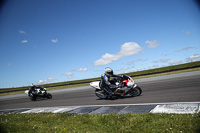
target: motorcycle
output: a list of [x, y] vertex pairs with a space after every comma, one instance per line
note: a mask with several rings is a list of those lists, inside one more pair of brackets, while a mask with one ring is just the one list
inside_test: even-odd
[[25, 91], [25, 95], [26, 93], [32, 101], [36, 101], [36, 99], [40, 98], [44, 98], [51, 99], [52, 97], [52, 96], [49, 92], [48, 94], [46, 88], [40, 87], [36, 87], [33, 91], [30, 87], [30, 89]]
[[[130, 76], [126, 75], [123, 74], [116, 78], [112, 78], [110, 81], [110, 83], [114, 85], [118, 85], [121, 84], [122, 88], [115, 88], [110, 90], [113, 92], [113, 96], [115, 96], [120, 97], [118, 96], [124, 97], [124, 96], [129, 94], [129, 95], [133, 97], [141, 95], [142, 91], [142, 90], [139, 86], [135, 84], [133, 79]], [[106, 99], [108, 98], [108, 94], [105, 90], [100, 87], [101, 81], [93, 81], [95, 82], [91, 82], [90, 85], [92, 87], [95, 89], [95, 93], [98, 98], [102, 99]]]

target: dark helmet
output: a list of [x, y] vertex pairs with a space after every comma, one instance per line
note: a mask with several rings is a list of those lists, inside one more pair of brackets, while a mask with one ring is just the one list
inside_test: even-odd
[[113, 70], [111, 68], [107, 67], [105, 69], [105, 74], [108, 76], [113, 76]]

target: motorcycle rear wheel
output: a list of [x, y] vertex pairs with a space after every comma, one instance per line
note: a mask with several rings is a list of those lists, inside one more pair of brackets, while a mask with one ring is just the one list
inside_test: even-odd
[[142, 89], [138, 86], [136, 86], [136, 87], [129, 90], [129, 94], [134, 97], [137, 96], [141, 95], [142, 91]]

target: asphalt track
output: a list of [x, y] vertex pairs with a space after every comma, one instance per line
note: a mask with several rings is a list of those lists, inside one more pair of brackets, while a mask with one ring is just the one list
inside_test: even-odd
[[127, 96], [123, 98], [120, 98], [112, 100], [102, 100], [98, 99], [94, 93], [94, 89], [89, 86], [71, 89], [66, 89], [58, 91], [51, 91], [53, 98], [48, 100], [44, 99], [36, 100], [38, 101], [33, 101], [29, 100], [25, 94], [14, 96], [0, 97], [0, 110], [8, 109], [25, 108], [53, 107], [64, 106], [72, 106], [95, 105], [103, 105], [126, 104], [131, 104], [154, 103], [158, 103], [181, 102], [200, 102], [200, 71], [195, 72], [191, 72], [180, 74], [175, 74], [167, 76], [162, 76], [150, 78], [135, 80], [136, 83], [142, 88], [143, 92], [141, 96], [135, 97], [131, 97]]

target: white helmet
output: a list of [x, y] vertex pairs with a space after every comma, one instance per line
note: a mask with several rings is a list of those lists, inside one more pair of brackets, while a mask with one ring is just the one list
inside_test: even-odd
[[108, 76], [113, 76], [113, 70], [111, 68], [107, 67], [105, 69], [105, 74]]

